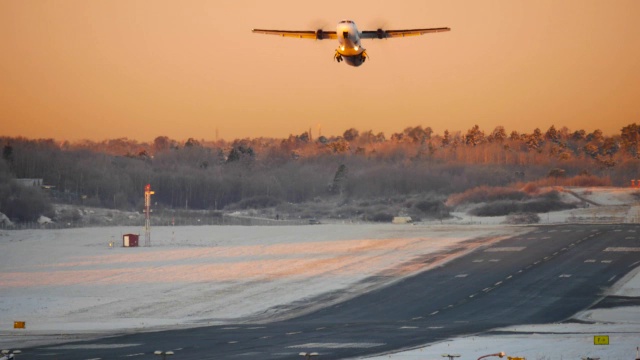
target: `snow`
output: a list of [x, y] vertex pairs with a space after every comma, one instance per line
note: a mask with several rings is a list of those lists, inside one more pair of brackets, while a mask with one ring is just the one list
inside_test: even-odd
[[[153, 227], [151, 247], [122, 248], [122, 234], [141, 233], [140, 244], [144, 244], [144, 231], [139, 227], [108, 227], [55, 230], [0, 231], [0, 346], [13, 348], [56, 343], [122, 332], [245, 322], [265, 322], [318, 307], [316, 296], [338, 290], [340, 296], [332, 301], [340, 301], [382, 284], [374, 284], [363, 281], [381, 273], [399, 279], [420, 270], [408, 265], [411, 259], [445, 250], [460, 249], [457, 253], [430, 265], [435, 266], [470, 251], [481, 243], [467, 240], [481, 238], [492, 242], [527, 231], [526, 227], [500, 225], [504, 218], [480, 218], [457, 213], [456, 218], [441, 222], [414, 224], [329, 224], [301, 226], [225, 226]], [[463, 337], [374, 358], [379, 359], [440, 359], [444, 353], [460, 353], [463, 359], [504, 351], [509, 355], [537, 359], [577, 359], [588, 356], [609, 359], [633, 358], [636, 346], [640, 346], [640, 307], [589, 310], [576, 315], [577, 323], [519, 326], [501, 330], [501, 334]], [[562, 223], [579, 219], [621, 219], [626, 222], [637, 221], [640, 214], [633, 195], [636, 189], [573, 189], [579, 196], [601, 205], [540, 215], [543, 223]], [[640, 297], [639, 270], [622, 279], [609, 290], [612, 295]], [[593, 345], [593, 335], [609, 335], [611, 346]], [[12, 329], [13, 321], [26, 321], [26, 329]]]
[[[16, 336], [2, 337], [0, 343], [33, 340], [23, 335], [74, 334], [206, 325], [245, 321], [265, 321], [284, 315], [294, 315], [301, 302], [313, 310], [313, 297], [336, 290], [342, 290], [343, 295], [335, 301], [357, 295], [372, 284], [361, 281], [384, 272], [398, 279], [417, 270], [406, 264], [413, 258], [452, 248], [466, 247], [461, 252], [469, 251], [480, 242], [461, 244], [467, 240], [480, 237], [495, 241], [526, 230], [518, 227], [465, 226], [367, 225], [328, 224], [324, 225], [254, 227], [230, 226], [153, 227], [151, 247], [121, 248], [123, 234], [140, 232], [141, 228], [113, 227], [55, 230], [0, 231], [0, 289], [0, 331]], [[12, 330], [13, 321], [26, 321], [26, 330]]]

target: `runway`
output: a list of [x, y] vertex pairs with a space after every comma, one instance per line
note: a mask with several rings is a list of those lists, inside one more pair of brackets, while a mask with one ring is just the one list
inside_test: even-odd
[[144, 333], [134, 333], [92, 341], [24, 349], [24, 356], [33, 359], [134, 359], [154, 358], [153, 350], [171, 350], [176, 353], [171, 359], [289, 359], [300, 358], [299, 352], [318, 352], [320, 359], [338, 359], [371, 355], [419, 346], [461, 335], [479, 333], [496, 328], [524, 324], [538, 324], [560, 322], [601, 301], [611, 286], [640, 264], [640, 227], [631, 225], [564, 225], [532, 228], [530, 232], [483, 247], [432, 270], [426, 271], [341, 303], [289, 320], [263, 324], [244, 324]]

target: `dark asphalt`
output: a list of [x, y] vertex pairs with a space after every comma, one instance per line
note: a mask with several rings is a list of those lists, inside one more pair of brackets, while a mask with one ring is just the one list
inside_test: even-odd
[[176, 354], [170, 359], [301, 359], [299, 352], [318, 352], [321, 359], [337, 359], [363, 356], [418, 346], [456, 336], [484, 332], [494, 328], [516, 325], [560, 322], [602, 300], [609, 287], [640, 264], [640, 226], [626, 225], [564, 225], [534, 228], [531, 232], [477, 250], [437, 268], [405, 279], [345, 302], [294, 319], [266, 324], [243, 324], [123, 335], [86, 342], [23, 349], [25, 359], [153, 359], [153, 350], [173, 350]]

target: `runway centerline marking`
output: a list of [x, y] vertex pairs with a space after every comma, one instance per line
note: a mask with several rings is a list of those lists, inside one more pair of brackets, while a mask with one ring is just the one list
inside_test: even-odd
[[597, 261], [594, 259], [588, 259], [583, 262], [585, 263], [594, 263]]
[[571, 274], [562, 274], [558, 277], [563, 278], [568, 278], [572, 276]]
[[458, 278], [464, 278], [468, 276], [468, 274], [459, 274], [454, 277]]

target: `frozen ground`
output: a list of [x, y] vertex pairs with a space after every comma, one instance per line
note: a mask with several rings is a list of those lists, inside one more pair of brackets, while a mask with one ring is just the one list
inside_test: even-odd
[[[299, 313], [303, 307], [314, 306], [315, 296], [332, 291], [339, 291], [341, 299], [356, 295], [371, 286], [382, 285], [361, 282], [371, 276], [382, 273], [395, 275], [396, 280], [417, 270], [404, 265], [414, 257], [459, 248], [461, 254], [481, 244], [470, 239], [498, 240], [527, 229], [500, 225], [501, 218], [480, 218], [457, 214], [458, 218], [443, 223], [411, 225], [333, 224], [305, 226], [259, 227], [224, 226], [176, 227], [157, 227], [153, 229], [152, 247], [120, 248], [122, 233], [143, 233], [143, 229], [115, 227], [55, 230], [0, 231], [0, 346], [17, 348], [37, 344], [62, 342], [118, 331], [135, 331], [171, 327], [181, 327], [244, 321], [267, 321], [283, 315]], [[529, 359], [577, 359], [588, 356], [606, 359], [634, 359], [636, 346], [640, 346], [640, 307], [588, 311], [576, 317], [588, 323], [526, 326], [506, 329], [499, 335], [467, 337], [380, 357], [402, 359], [435, 359], [446, 353], [461, 353], [463, 359], [503, 351], [512, 356], [525, 356]], [[541, 215], [543, 222], [559, 223], [584, 218], [599, 221], [635, 222], [638, 218], [633, 194], [636, 189], [572, 189], [578, 196], [594, 203], [587, 208]], [[630, 276], [614, 289], [614, 293], [627, 296], [640, 296], [640, 276]], [[593, 346], [593, 335], [608, 334], [612, 343], [608, 346]], [[26, 330], [12, 330], [13, 321], [26, 321]], [[447, 261], [449, 257], [443, 256], [438, 261]]]
[[[363, 279], [382, 273], [400, 278], [416, 270], [405, 264], [415, 257], [453, 248], [471, 249], [482, 243], [466, 241], [481, 238], [490, 241], [525, 230], [517, 227], [468, 226], [362, 225], [327, 224], [310, 226], [254, 227], [226, 226], [160, 227], [152, 229], [152, 247], [124, 248], [120, 246], [122, 234], [142, 232], [140, 228], [103, 227], [66, 230], [39, 230], [5, 231], [0, 233], [0, 331], [2, 343], [34, 339], [23, 335], [75, 334], [183, 326], [195, 326], [243, 321], [265, 321], [283, 315], [299, 314], [300, 304], [313, 308], [314, 296], [341, 289], [340, 300], [355, 295], [369, 287], [382, 284], [358, 283]], [[27, 330], [12, 330], [13, 321], [26, 321]], [[116, 244], [112, 249], [108, 245], [112, 240]]]

